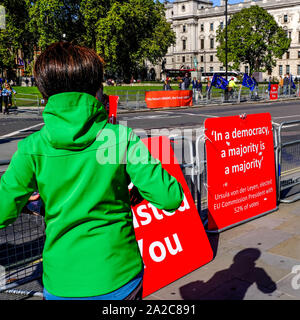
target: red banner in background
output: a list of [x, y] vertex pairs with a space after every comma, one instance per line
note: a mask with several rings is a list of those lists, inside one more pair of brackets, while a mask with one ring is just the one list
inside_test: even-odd
[[167, 91], [151, 91], [145, 92], [145, 100], [148, 108], [156, 108], [170, 107], [189, 106], [193, 106], [192, 91], [190, 90], [169, 90]]
[[279, 88], [278, 84], [271, 84], [270, 93], [270, 100], [277, 100], [278, 98], [278, 86]]
[[261, 114], [254, 114], [243, 117], [238, 116], [214, 118], [207, 119], [205, 123], [207, 158], [208, 211], [208, 230], [220, 230], [267, 212], [275, 210], [277, 205], [276, 198], [276, 185], [274, 151], [271, 116], [268, 112]]
[[170, 140], [166, 137], [156, 137], [142, 140], [150, 151], [153, 157], [160, 159], [164, 168], [181, 183], [184, 191], [184, 200], [180, 208], [174, 212], [169, 212], [158, 209], [145, 200], [139, 204], [132, 208], [134, 219], [134, 226], [137, 240], [144, 263], [145, 267], [143, 286], [143, 298], [207, 263], [213, 259], [213, 253], [210, 244], [192, 197], [180, 167], [177, 161], [170, 143]]
[[110, 95], [109, 98], [109, 109], [108, 122], [114, 124], [116, 124], [117, 114], [117, 110], [118, 106], [119, 96], [114, 96]]

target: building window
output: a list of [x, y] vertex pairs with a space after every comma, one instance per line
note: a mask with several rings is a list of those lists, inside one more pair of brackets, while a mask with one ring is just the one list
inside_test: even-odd
[[300, 43], [300, 30], [298, 33], [298, 43]]
[[171, 13], [172, 17], [174, 13], [172, 10]]
[[210, 41], [210, 49], [213, 49], [214, 47], [214, 38], [211, 38]]
[[186, 40], [182, 40], [182, 47], [183, 51], [186, 50]]
[[224, 21], [220, 22], [220, 29], [223, 30], [224, 28], [224, 22], [222, 22]]
[[300, 60], [300, 51], [298, 51], [298, 57]]
[[224, 71], [224, 67], [222, 66], [220, 66], [220, 71]]
[[284, 23], [287, 23], [288, 21], [288, 15], [284, 15]]
[[184, 24], [183, 27], [182, 32], [185, 33], [186, 31], [186, 26]]
[[210, 72], [213, 72], [214, 70], [214, 68], [212, 67], [210, 67]]
[[[201, 24], [200, 27], [201, 32], [205, 31], [204, 30], [204, 24]], [[300, 40], [300, 31], [299, 33], [299, 38]], [[300, 42], [300, 41], [299, 41], [299, 42]]]
[[203, 73], [204, 71], [204, 67], [200, 67], [200, 72]]
[[288, 34], [290, 40], [292, 37], [292, 32], [290, 30]]
[[210, 55], [210, 62], [214, 62], [213, 61], [214, 56], [212, 55]]
[[214, 23], [211, 23], [210, 26], [210, 31], [213, 31], [214, 29]]
[[185, 9], [185, 6], [183, 4], [182, 6], [182, 10], [184, 13]]
[[300, 65], [297, 65], [297, 75], [300, 75]]
[[279, 65], [279, 75], [282, 76], [283, 74], [283, 66], [281, 65]]
[[249, 67], [247, 66], [245, 66], [245, 73], [248, 74], [249, 72]]
[[286, 59], [290, 59], [290, 52], [288, 52], [290, 51], [286, 52]]
[[203, 49], [204, 49], [204, 39], [201, 39], [200, 48]]
[[203, 62], [204, 62], [204, 58], [203, 54], [200, 58], [200, 61]]
[[286, 65], [286, 73], [289, 74], [290, 72], [290, 65]]
[[182, 62], [185, 63], [185, 56], [182, 57]]
[[174, 58], [172, 58], [172, 63], [174, 63]]

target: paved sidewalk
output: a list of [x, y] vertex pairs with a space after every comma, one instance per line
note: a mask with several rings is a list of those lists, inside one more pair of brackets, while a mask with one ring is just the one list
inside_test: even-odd
[[[300, 201], [290, 204], [280, 204], [279, 210], [262, 217], [215, 235], [208, 235], [214, 252], [214, 258], [211, 262], [152, 294], [145, 298], [145, 300], [259, 300], [300, 300], [300, 289], [293, 289], [292, 281], [300, 286]], [[35, 281], [21, 286], [16, 289], [42, 291], [41, 282]], [[9, 294], [0, 294], [0, 300], [11, 299], [30, 299], [40, 300], [40, 297], [25, 297]], [[294, 266], [299, 266], [296, 273], [291, 273]], [[200, 249], [194, 254], [202, 254]]]
[[[215, 255], [211, 262], [147, 297], [146, 300], [271, 300], [293, 300], [300, 299], [300, 289], [293, 289], [291, 280], [300, 286], [300, 201], [290, 204], [280, 204], [279, 210], [226, 231], [217, 235], [208, 235]], [[296, 273], [291, 273], [294, 266], [299, 266]], [[201, 254], [201, 247], [198, 252], [194, 254]]]

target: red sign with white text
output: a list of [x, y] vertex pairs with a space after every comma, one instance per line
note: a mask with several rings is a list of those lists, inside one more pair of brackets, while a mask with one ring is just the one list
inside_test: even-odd
[[259, 215], [276, 209], [276, 185], [274, 151], [271, 116], [268, 112], [261, 114], [255, 114], [244, 116], [236, 116], [217, 118], [210, 118], [205, 121], [206, 134], [208, 202], [208, 230], [220, 230]]
[[181, 183], [184, 191], [184, 200], [180, 208], [173, 212], [169, 212], [158, 209], [145, 200], [139, 204], [132, 208], [134, 219], [134, 226], [137, 240], [144, 263], [145, 267], [143, 286], [143, 298], [198, 268], [212, 260], [213, 254], [210, 244], [188, 187], [180, 167], [176, 159], [169, 140], [167, 137], [156, 137], [143, 140], [154, 158], [160, 159], [164, 168]]
[[271, 84], [270, 93], [270, 100], [277, 100], [278, 98], [278, 84]]
[[192, 91], [190, 90], [167, 90], [165, 91], [153, 91], [145, 92], [145, 98], [146, 104], [148, 108], [154, 108], [170, 107], [189, 106], [193, 106]]

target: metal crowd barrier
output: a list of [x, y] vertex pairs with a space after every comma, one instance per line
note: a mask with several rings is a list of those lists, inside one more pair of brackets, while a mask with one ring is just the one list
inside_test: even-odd
[[[20, 295], [34, 295], [41, 296], [41, 293], [34, 293], [21, 290], [13, 290], [23, 284], [27, 283], [36, 279], [41, 278], [42, 272], [42, 265], [41, 260], [45, 237], [44, 226], [44, 220], [42, 216], [35, 216], [28, 214], [21, 213], [21, 214], [14, 223], [3, 229], [0, 229], [0, 293], [14, 293]], [[10, 161], [8, 160], [1, 160], [0, 165], [7, 166]], [[0, 176], [4, 173], [2, 172]]]
[[300, 200], [300, 120], [284, 122], [277, 126], [278, 136], [278, 143], [279, 147], [278, 154], [278, 162], [280, 171], [278, 175], [278, 189], [280, 202], [289, 203]]
[[39, 115], [41, 115], [41, 107], [40, 98], [38, 94], [17, 93], [17, 94], [13, 96], [13, 104], [17, 111], [21, 110], [19, 109], [20, 107], [24, 110], [28, 111], [35, 113], [35, 112]]

